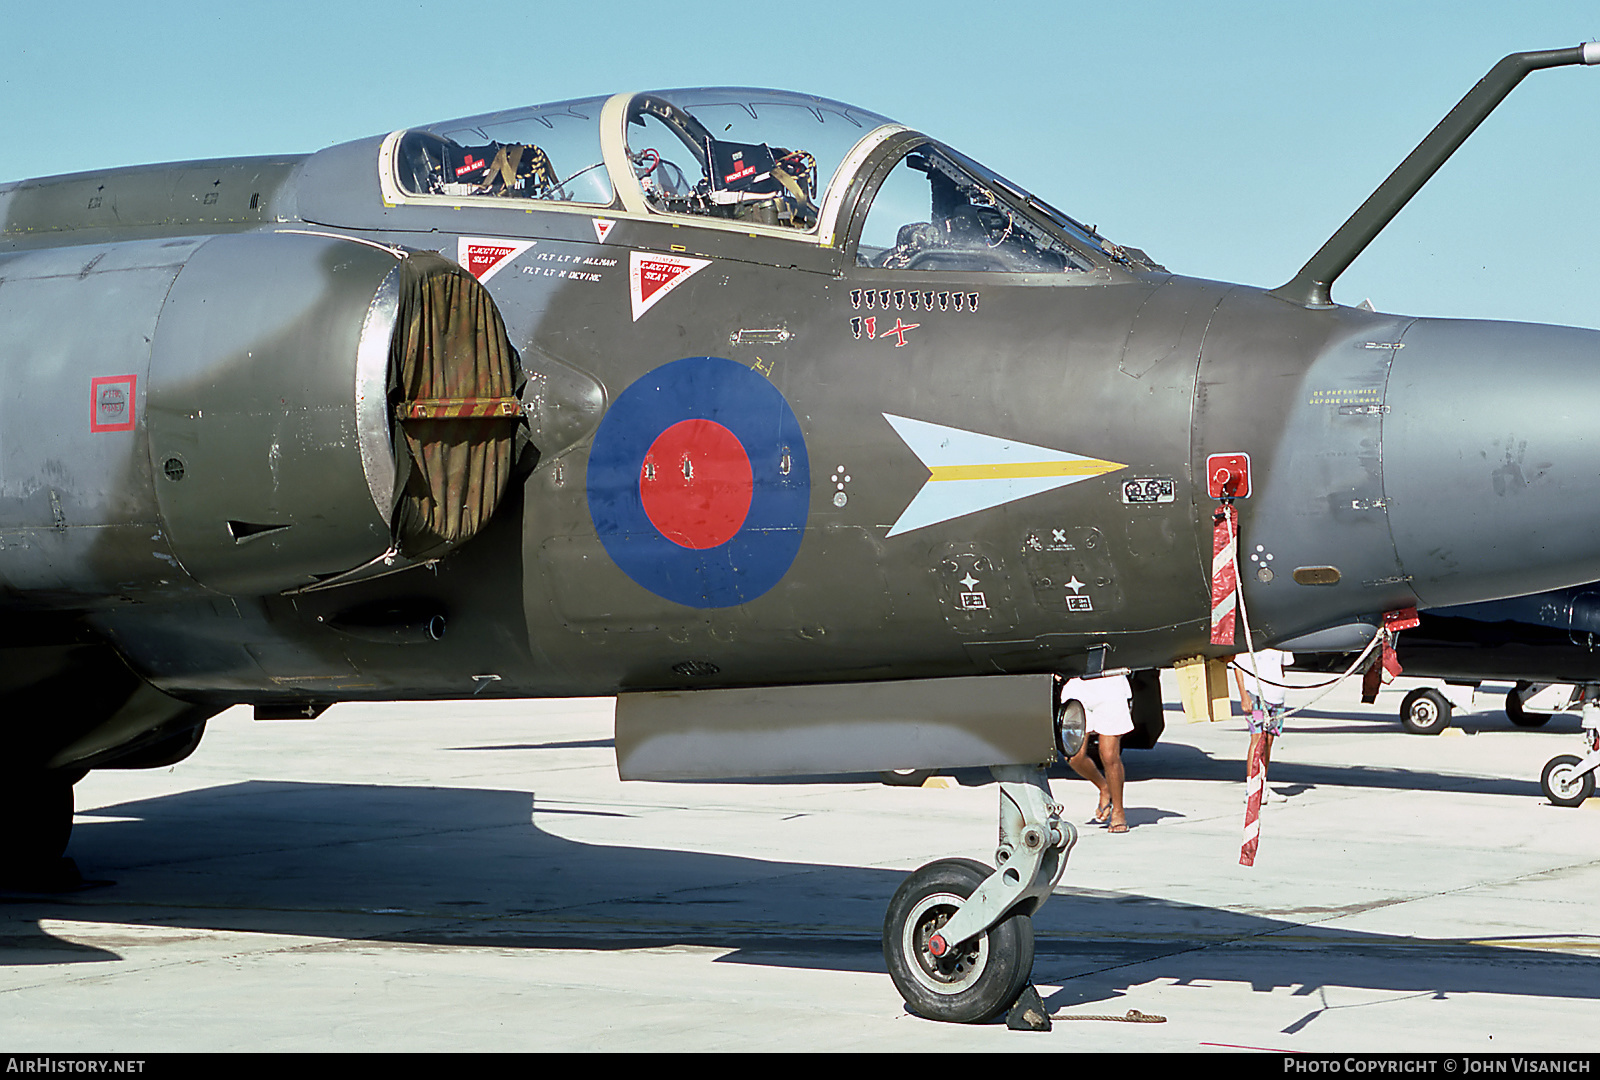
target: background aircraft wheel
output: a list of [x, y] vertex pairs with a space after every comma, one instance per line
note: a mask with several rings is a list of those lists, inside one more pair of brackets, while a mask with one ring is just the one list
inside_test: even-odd
[[1525, 728], [1535, 728], [1545, 726], [1550, 720], [1549, 714], [1532, 714], [1526, 713], [1519, 693], [1529, 688], [1531, 684], [1524, 682], [1518, 682], [1514, 690], [1506, 695], [1504, 711], [1513, 725]]
[[935, 957], [927, 950], [927, 941], [992, 872], [982, 863], [964, 859], [947, 859], [927, 864], [907, 877], [891, 899], [884, 925], [883, 950], [891, 978], [912, 1012], [929, 1019], [971, 1023], [989, 1021], [1009, 1008], [1030, 979], [1034, 954], [1034, 933], [1030, 915], [1012, 914], [988, 931], [948, 951], [944, 957]]
[[73, 785], [67, 778], [48, 776], [0, 778], [0, 874], [14, 875], [49, 866], [62, 857], [70, 837], [74, 807]]
[[1415, 734], [1438, 734], [1450, 725], [1452, 706], [1442, 693], [1433, 689], [1415, 689], [1405, 696], [1400, 709], [1400, 720], [1406, 731]]
[[1595, 778], [1592, 770], [1577, 776], [1575, 768], [1581, 759], [1570, 755], [1560, 755], [1550, 760], [1546, 765], [1541, 776], [1541, 787], [1548, 800], [1555, 805], [1567, 807], [1577, 807], [1594, 794]]
[[898, 786], [919, 787], [933, 775], [933, 770], [921, 769], [904, 769], [880, 772], [880, 782], [887, 786]]

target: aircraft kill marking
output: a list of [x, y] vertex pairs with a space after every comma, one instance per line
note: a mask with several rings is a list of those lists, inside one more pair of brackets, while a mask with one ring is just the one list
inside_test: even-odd
[[892, 336], [896, 338], [896, 348], [902, 348], [906, 345], [905, 336], [909, 331], [920, 327], [922, 323], [913, 323], [907, 324], [897, 317], [895, 326], [883, 329], [881, 336], [877, 333], [876, 317], [870, 316], [863, 318], [858, 316], [851, 319], [850, 324], [854, 338], [860, 340], [864, 328], [867, 339], [872, 340], [881, 337], [887, 339]]
[[977, 313], [981, 294], [977, 292], [924, 291], [900, 289], [891, 290], [853, 289], [849, 294], [852, 310], [860, 310], [863, 305], [869, 309], [880, 308], [885, 311], [903, 309], [934, 311], [936, 307], [941, 311], [947, 311], [953, 306], [956, 311]]
[[887, 537], [892, 537], [1128, 467], [1122, 464], [885, 413], [884, 417], [931, 474], [890, 529]]

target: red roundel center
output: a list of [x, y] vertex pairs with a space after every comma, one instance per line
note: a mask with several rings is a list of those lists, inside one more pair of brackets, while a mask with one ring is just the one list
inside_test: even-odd
[[640, 476], [640, 496], [646, 516], [663, 535], [680, 546], [700, 551], [724, 544], [738, 532], [749, 513], [753, 492], [752, 468], [747, 452], [732, 431], [717, 422], [692, 418], [673, 425], [660, 434], [646, 454]]

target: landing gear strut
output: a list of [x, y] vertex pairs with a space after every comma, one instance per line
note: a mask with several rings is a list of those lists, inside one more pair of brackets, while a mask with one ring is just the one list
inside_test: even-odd
[[955, 1022], [984, 1022], [1010, 1009], [1030, 980], [1034, 950], [1032, 914], [1046, 900], [1062, 874], [1078, 833], [1051, 798], [1046, 770], [1036, 766], [994, 766], [991, 771], [1000, 782], [1000, 839], [996, 853], [997, 871], [972, 860], [950, 859], [933, 862], [912, 873], [894, 894], [884, 921], [883, 950], [890, 975], [911, 1011], [926, 1018]]

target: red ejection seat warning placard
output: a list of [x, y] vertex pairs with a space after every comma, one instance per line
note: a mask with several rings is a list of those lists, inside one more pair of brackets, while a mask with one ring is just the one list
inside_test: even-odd
[[534, 245], [533, 241], [522, 241], [463, 236], [459, 238], [457, 262], [481, 282], [486, 282], [518, 256]]
[[630, 294], [633, 321], [637, 321], [642, 315], [674, 289], [709, 264], [710, 260], [634, 251], [630, 255]]

